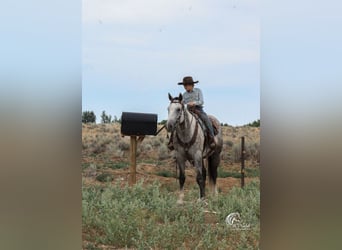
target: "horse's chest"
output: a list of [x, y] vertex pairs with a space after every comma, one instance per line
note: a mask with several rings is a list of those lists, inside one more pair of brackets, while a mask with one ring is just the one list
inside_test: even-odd
[[180, 146], [177, 150], [177, 154], [176, 155], [178, 159], [188, 160], [190, 161], [194, 160], [198, 158], [201, 158], [202, 156], [201, 152], [199, 150], [190, 148], [191, 149], [186, 150], [185, 148], [181, 147]]

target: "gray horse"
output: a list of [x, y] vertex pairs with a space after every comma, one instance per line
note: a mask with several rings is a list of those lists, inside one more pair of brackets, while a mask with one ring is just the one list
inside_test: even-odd
[[[206, 169], [204, 163], [204, 157], [207, 161], [209, 178], [209, 184], [214, 194], [217, 194], [216, 180], [217, 178], [217, 169], [220, 162], [220, 155], [223, 143], [222, 136], [221, 127], [218, 128], [218, 132], [215, 138], [216, 146], [212, 153], [206, 144], [205, 133], [201, 125], [194, 115], [190, 112], [182, 102], [183, 97], [182, 94], [174, 98], [169, 93], [170, 104], [168, 108], [168, 118], [166, 127], [169, 132], [172, 132], [177, 164], [179, 166], [180, 172], [179, 176], [180, 192], [178, 202], [183, 204], [185, 175], [185, 163], [187, 160], [193, 164], [196, 169], [197, 174], [196, 179], [200, 189], [200, 199], [204, 198], [205, 196]], [[208, 116], [218, 124], [220, 123], [214, 116]]]

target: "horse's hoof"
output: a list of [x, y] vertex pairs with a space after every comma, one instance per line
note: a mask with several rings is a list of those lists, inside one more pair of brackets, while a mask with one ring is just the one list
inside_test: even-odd
[[199, 199], [198, 197], [197, 202], [205, 205], [208, 205], [208, 203], [204, 197], [200, 198]]
[[177, 205], [183, 205], [184, 203], [184, 201], [182, 200], [177, 200], [176, 204], [177, 202]]

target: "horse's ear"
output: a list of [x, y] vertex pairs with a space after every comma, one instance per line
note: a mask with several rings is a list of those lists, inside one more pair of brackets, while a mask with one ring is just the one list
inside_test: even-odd
[[183, 97], [181, 93], [180, 92], [178, 99], [179, 97], [179, 101], [182, 102]]
[[168, 97], [171, 102], [173, 99], [173, 98], [170, 93], [168, 93]]

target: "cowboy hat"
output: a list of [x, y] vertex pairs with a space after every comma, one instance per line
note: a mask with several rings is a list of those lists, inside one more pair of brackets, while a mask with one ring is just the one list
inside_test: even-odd
[[195, 84], [199, 82], [200, 81], [193, 81], [193, 78], [191, 76], [187, 76], [183, 78], [183, 81], [178, 83], [178, 85], [182, 85]]

